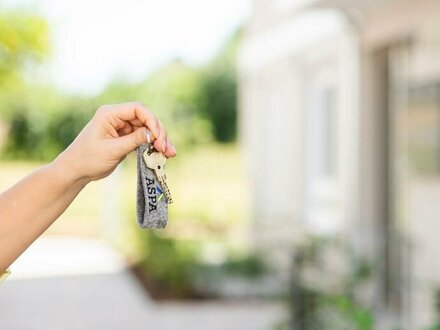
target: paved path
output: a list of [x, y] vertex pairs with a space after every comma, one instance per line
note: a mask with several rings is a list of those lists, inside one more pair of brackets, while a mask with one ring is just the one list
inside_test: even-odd
[[141, 288], [132, 274], [125, 270], [124, 265], [118, 254], [99, 242], [75, 239], [42, 239], [20, 258], [13, 267], [13, 274], [0, 288], [0, 330], [69, 330], [88, 329], [99, 330], [128, 329], [132, 330], [143, 329], [167, 329], [209, 330], [244, 329], [248, 330], [269, 329], [282, 317], [282, 309], [277, 305], [258, 303], [227, 303], [223, 302], [195, 303], [157, 303], [150, 299]]

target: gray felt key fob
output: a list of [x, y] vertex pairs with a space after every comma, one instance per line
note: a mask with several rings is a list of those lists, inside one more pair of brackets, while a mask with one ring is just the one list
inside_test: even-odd
[[138, 223], [141, 228], [163, 228], [167, 225], [168, 215], [168, 204], [164, 193], [161, 184], [160, 184], [154, 171], [147, 167], [143, 158], [143, 154], [148, 148], [148, 144], [145, 144], [137, 148], [137, 219]]

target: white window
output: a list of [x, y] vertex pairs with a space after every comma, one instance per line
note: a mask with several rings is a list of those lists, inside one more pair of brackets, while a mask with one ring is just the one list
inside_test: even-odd
[[307, 223], [311, 230], [320, 233], [332, 233], [336, 231], [341, 221], [342, 210], [340, 200], [339, 169], [340, 148], [339, 143], [339, 120], [337, 75], [325, 70], [320, 72], [308, 82], [306, 102], [306, 170], [307, 174], [306, 187], [306, 213]]
[[315, 179], [324, 180], [332, 179], [337, 173], [338, 149], [337, 142], [337, 120], [336, 87], [331, 85], [325, 86], [315, 86], [311, 93], [310, 105], [309, 110], [309, 122], [311, 145], [312, 149], [310, 150], [313, 162], [310, 165], [312, 169]]

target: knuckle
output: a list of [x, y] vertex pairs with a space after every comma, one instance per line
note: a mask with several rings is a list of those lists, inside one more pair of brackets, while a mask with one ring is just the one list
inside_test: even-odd
[[133, 100], [132, 105], [135, 107], [143, 109], [146, 109], [145, 105], [142, 102], [138, 101], [134, 101]]
[[110, 106], [106, 105], [101, 105], [97, 110], [96, 112], [97, 114], [108, 111], [108, 107]]
[[139, 147], [140, 146], [139, 141], [138, 134], [133, 134], [132, 137], [132, 145], [136, 147]]
[[107, 105], [103, 105], [99, 107], [96, 112], [95, 115], [97, 118], [101, 118], [105, 116], [107, 113], [108, 115], [109, 110], [109, 106]]

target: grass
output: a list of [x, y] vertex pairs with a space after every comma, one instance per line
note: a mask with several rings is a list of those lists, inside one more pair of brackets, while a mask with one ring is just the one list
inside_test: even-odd
[[[248, 206], [245, 178], [245, 170], [238, 147], [234, 145], [218, 145], [214, 144], [189, 151], [179, 150], [180, 155], [167, 163], [168, 182], [174, 201], [170, 208], [170, 218], [169, 225], [162, 235], [185, 239], [230, 242], [238, 245], [244, 241]], [[47, 235], [75, 235], [85, 237], [101, 237], [112, 231], [114, 236], [119, 234], [120, 223], [135, 222], [136, 184], [136, 160], [132, 154], [119, 169], [116, 176], [102, 181], [92, 183], [86, 187], [59, 220], [48, 230]], [[42, 163], [30, 162], [0, 161], [0, 192], [8, 188], [40, 165]]]

